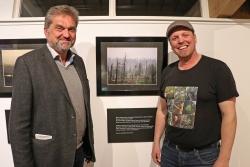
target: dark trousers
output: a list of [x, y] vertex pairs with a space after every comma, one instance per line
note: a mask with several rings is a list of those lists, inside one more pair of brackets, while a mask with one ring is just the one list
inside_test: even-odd
[[83, 167], [84, 162], [84, 158], [83, 147], [82, 146], [80, 147], [76, 150], [75, 156], [74, 167]]
[[173, 144], [172, 144], [168, 141], [164, 143], [162, 148], [161, 159], [161, 167], [212, 167], [218, 156], [220, 150], [218, 142], [201, 149], [194, 149], [190, 150], [184, 149], [184, 150]]

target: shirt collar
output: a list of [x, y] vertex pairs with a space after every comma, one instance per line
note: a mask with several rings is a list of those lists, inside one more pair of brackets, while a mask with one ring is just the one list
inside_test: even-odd
[[58, 56], [59, 56], [57, 52], [47, 43], [47, 46], [54, 60], [58, 62], [62, 65], [66, 67], [73, 63], [73, 59], [75, 55], [70, 49], [69, 51], [69, 57], [66, 61], [66, 64], [64, 65], [59, 61]]

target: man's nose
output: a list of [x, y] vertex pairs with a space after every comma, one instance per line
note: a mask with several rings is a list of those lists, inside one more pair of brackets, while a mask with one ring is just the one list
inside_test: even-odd
[[68, 29], [64, 29], [63, 34], [64, 37], [67, 38], [70, 36], [69, 31]]
[[178, 43], [182, 43], [184, 41], [183, 37], [180, 36], [178, 39]]

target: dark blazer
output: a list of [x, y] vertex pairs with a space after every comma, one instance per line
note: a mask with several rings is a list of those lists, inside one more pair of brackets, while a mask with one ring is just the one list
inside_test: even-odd
[[[44, 47], [30, 52], [18, 58], [15, 64], [13, 82], [13, 91], [9, 124], [9, 133], [15, 167], [73, 167], [77, 143], [76, 142], [76, 126], [75, 113], [65, 85], [59, 70], [53, 58], [46, 45]], [[83, 139], [83, 147], [85, 158], [94, 162], [95, 160], [94, 149], [93, 128], [90, 107], [90, 97], [89, 86], [84, 64], [81, 56], [75, 55], [73, 65], [74, 65], [82, 83], [85, 102], [87, 120], [87, 126], [86, 133]], [[52, 139], [44, 140], [39, 140], [35, 138], [35, 134], [43, 134], [52, 136]]]

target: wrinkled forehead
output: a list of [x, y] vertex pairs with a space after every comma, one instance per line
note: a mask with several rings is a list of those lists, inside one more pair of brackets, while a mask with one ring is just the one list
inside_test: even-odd
[[173, 29], [170, 33], [169, 31], [169, 37], [171, 37], [173, 33], [180, 31], [188, 31], [194, 33], [194, 31], [189, 29], [189, 28], [183, 26], [179, 26], [174, 28]]
[[75, 18], [69, 15], [63, 14], [59, 14], [61, 15], [55, 15], [51, 17], [51, 21], [50, 25], [53, 24], [70, 24], [70, 26], [74, 26], [75, 28], [77, 25], [77, 21], [74, 19]]

